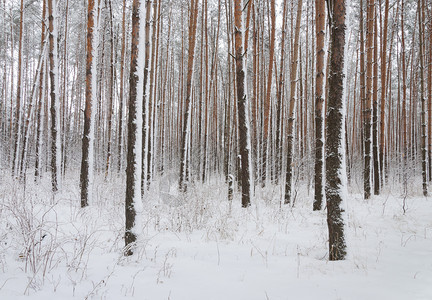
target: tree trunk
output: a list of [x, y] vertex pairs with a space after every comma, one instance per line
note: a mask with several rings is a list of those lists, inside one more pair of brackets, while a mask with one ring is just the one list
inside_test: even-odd
[[18, 60], [17, 90], [16, 101], [15, 115], [14, 130], [14, 141], [13, 162], [12, 175], [17, 176], [19, 172], [18, 168], [19, 164], [19, 152], [21, 133], [21, 107], [22, 85], [21, 83], [22, 79], [22, 55], [23, 33], [23, 25], [24, 7], [23, 0], [21, 0], [20, 11], [19, 41]]
[[51, 105], [50, 109], [51, 117], [51, 163], [52, 185], [52, 190], [54, 193], [58, 191], [60, 166], [60, 152], [59, 111], [59, 98], [58, 61], [57, 41], [56, 10], [57, 10], [55, 0], [48, 0], [49, 26], [49, 49], [50, 71], [50, 87]]
[[366, 100], [364, 108], [364, 138], [365, 150], [364, 157], [365, 155], [364, 166], [364, 195], [365, 199], [369, 199], [371, 195], [371, 144], [372, 140], [371, 127], [372, 101], [373, 65], [372, 61], [373, 57], [373, 40], [374, 4], [374, 0], [367, 0], [367, 8], [366, 23], [367, 21], [366, 36], [367, 65], [366, 70]]
[[[383, 182], [384, 168], [384, 152], [385, 146], [384, 148], [385, 142], [385, 108], [386, 98], [387, 84], [386, 80], [387, 48], [387, 40], [389, 4], [389, 0], [385, 0], [384, 22], [383, 29], [383, 33], [381, 43], [382, 50], [381, 53], [381, 106], [380, 129], [380, 160], [379, 158], [381, 183]], [[389, 66], [390, 69], [390, 63]], [[390, 132], [387, 133], [390, 134]]]
[[341, 173], [344, 152], [342, 151], [343, 129], [343, 78], [345, 35], [345, 0], [332, 0], [330, 5], [332, 11], [330, 61], [329, 92], [327, 116], [326, 141], [326, 184], [327, 214], [327, 219], [329, 234], [329, 260], [343, 260], [346, 255], [346, 246], [344, 232], [344, 222], [342, 214], [344, 211], [342, 207], [343, 195], [342, 177]]
[[292, 185], [292, 179], [293, 147], [294, 116], [294, 109], [296, 101], [295, 96], [295, 92], [297, 80], [298, 51], [299, 45], [299, 39], [301, 19], [302, 7], [302, 0], [298, 0], [296, 25], [292, 59], [291, 62], [291, 80], [290, 97], [288, 117], [288, 130], [287, 134], [288, 138], [287, 161], [286, 179], [285, 186], [285, 198], [284, 203], [287, 204], [291, 203]]
[[420, 71], [420, 89], [421, 111], [421, 155], [422, 163], [423, 195], [426, 196], [428, 195], [427, 165], [426, 146], [426, 100], [424, 94], [424, 41], [424, 33], [423, 29], [424, 19], [422, 15], [424, 14], [424, 9], [422, 6], [421, 0], [418, 0], [418, 6], [419, 28], [419, 49]]
[[140, 30], [140, 0], [133, 0], [132, 9], [132, 33], [131, 52], [130, 81], [129, 104], [128, 132], [127, 151], [126, 182], [125, 215], [125, 250], [124, 254], [128, 256], [133, 254], [134, 244], [137, 238], [137, 232], [140, 228], [136, 221], [137, 212], [140, 212], [142, 204], [141, 201], [141, 158], [142, 160], [141, 152], [142, 146], [140, 137], [142, 128], [142, 106], [139, 104], [142, 103], [142, 92], [140, 93], [138, 87], [141, 82], [139, 79], [139, 71], [142, 71], [142, 63], [139, 56], [143, 55], [139, 48]]
[[320, 210], [322, 206], [323, 194], [323, 156], [324, 146], [322, 132], [323, 134], [323, 101], [324, 103], [323, 94], [324, 72], [324, 57], [325, 53], [324, 49], [325, 31], [325, 0], [315, 0], [316, 18], [316, 81], [315, 104], [315, 184], [314, 195], [313, 210]]
[[380, 191], [379, 165], [378, 148], [378, 45], [377, 22], [378, 24], [376, 10], [374, 5], [374, 11], [373, 15], [374, 23], [373, 53], [373, 101], [373, 123], [372, 127], [373, 141], [373, 160], [374, 190], [374, 195], [379, 195]]
[[122, 23], [122, 40], [121, 44], [120, 65], [120, 82], [119, 105], [118, 128], [118, 158], [117, 171], [120, 172], [122, 167], [122, 154], [123, 146], [122, 148], [123, 140], [123, 117], [124, 95], [124, 72], [125, 62], [126, 34], [126, 28], [125, 24], [126, 20], [126, 0], [123, 0]]
[[264, 123], [263, 146], [263, 154], [262, 185], [264, 188], [267, 175], [267, 160], [269, 160], [269, 153], [271, 153], [270, 149], [269, 140], [271, 141], [271, 135], [269, 135], [270, 129], [271, 119], [272, 117], [270, 112], [271, 106], [271, 94], [272, 88], [274, 56], [275, 40], [276, 16], [275, 1], [271, 0], [270, 3], [270, 7], [271, 15], [270, 19], [271, 21], [269, 53], [268, 71], [267, 78], [267, 84], [266, 95], [264, 103]]
[[84, 130], [82, 140], [82, 154], [80, 180], [81, 196], [81, 207], [87, 207], [91, 198], [91, 193], [93, 177], [93, 159], [94, 137], [93, 103], [96, 96], [96, 75], [97, 53], [97, 44], [96, 39], [97, 31], [95, 23], [95, 18], [98, 10], [94, 0], [89, 0], [88, 2], [86, 55], [86, 82], [84, 120]]
[[238, 127], [238, 132], [239, 150], [241, 162], [241, 178], [242, 200], [242, 207], [249, 207], [251, 203], [251, 172], [250, 143], [248, 106], [248, 102], [246, 92], [246, 78], [244, 68], [244, 54], [247, 49], [243, 49], [242, 5], [242, 0], [234, 0], [234, 32], [235, 54], [236, 85], [237, 99]]
[[194, 58], [195, 51], [196, 33], [197, 24], [198, 8], [198, 4], [199, 0], [191, 0], [191, 10], [189, 20], [189, 37], [188, 62], [187, 71], [186, 92], [185, 105], [183, 119], [183, 125], [181, 141], [180, 173], [179, 184], [179, 191], [185, 192], [187, 188], [187, 181], [186, 176], [187, 172], [186, 167], [188, 146], [188, 142], [190, 134], [191, 124], [190, 120], [191, 110], [191, 94], [193, 74]]

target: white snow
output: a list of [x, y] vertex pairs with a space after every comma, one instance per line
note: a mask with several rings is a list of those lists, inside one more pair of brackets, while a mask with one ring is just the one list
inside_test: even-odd
[[[432, 208], [430, 200], [421, 196], [421, 190], [409, 192], [407, 213], [403, 215], [402, 200], [395, 187], [389, 187], [382, 195], [365, 203], [359, 190], [348, 195], [346, 233], [349, 240], [348, 256], [345, 261], [328, 262], [326, 212], [312, 212], [313, 193], [300, 189], [295, 208], [280, 205], [277, 187], [269, 187], [262, 197], [258, 194], [250, 209], [241, 209], [239, 193], [235, 195], [230, 213], [226, 187], [221, 181], [198, 187], [190, 187], [190, 193], [180, 206], [169, 206], [159, 200], [157, 189], [151, 190], [140, 217], [142, 231], [134, 256], [126, 257], [122, 255], [124, 228], [124, 181], [117, 179], [105, 183], [102, 176], [95, 178], [94, 202], [86, 209], [80, 209], [78, 176], [68, 176], [56, 198], [57, 202], [50, 204], [50, 178], [45, 176], [38, 186], [29, 180], [25, 195], [22, 186], [11, 180], [9, 174], [2, 174], [0, 196], [0, 299], [181, 299], [432, 299]], [[415, 185], [421, 187], [419, 180]]]

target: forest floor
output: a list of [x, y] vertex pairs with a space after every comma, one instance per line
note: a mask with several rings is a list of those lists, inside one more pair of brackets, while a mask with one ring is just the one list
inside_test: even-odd
[[280, 204], [280, 187], [269, 187], [257, 193], [252, 206], [242, 210], [238, 192], [231, 206], [227, 198], [226, 185], [216, 182], [203, 186], [190, 187], [186, 197], [179, 199], [166, 188], [177, 183], [166, 179], [160, 187], [155, 184], [145, 198], [143, 211], [140, 215], [142, 230], [134, 256], [123, 257], [124, 199], [124, 183], [121, 179], [95, 180], [93, 198], [89, 207], [81, 209], [77, 177], [66, 179], [54, 200], [51, 195], [49, 178], [45, 178], [38, 184], [28, 182], [26, 189], [3, 172], [0, 187], [0, 299], [177, 299], [237, 299], [424, 299], [432, 299], [432, 199], [421, 196], [421, 183], [409, 184], [406, 193], [399, 185], [389, 186], [381, 194], [365, 202], [358, 187], [351, 189], [346, 201], [345, 230], [349, 256], [344, 261], [330, 262], [328, 258], [326, 211], [312, 212], [313, 193], [303, 186], [298, 189], [294, 207]]

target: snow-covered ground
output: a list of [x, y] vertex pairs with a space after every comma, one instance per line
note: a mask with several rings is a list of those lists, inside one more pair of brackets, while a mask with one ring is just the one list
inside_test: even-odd
[[45, 178], [39, 185], [29, 182], [26, 190], [4, 174], [0, 188], [0, 299], [185, 299], [272, 299], [432, 299], [432, 200], [424, 197], [413, 186], [405, 199], [398, 188], [385, 190], [382, 196], [375, 196], [367, 202], [355, 190], [347, 200], [346, 234], [349, 254], [345, 261], [328, 262], [326, 211], [312, 212], [312, 194], [300, 188], [294, 207], [280, 205], [279, 188], [271, 188], [258, 193], [251, 208], [242, 210], [238, 194], [230, 207], [224, 185], [215, 183], [204, 187], [191, 187], [186, 199], [179, 199], [160, 192], [167, 189], [155, 186], [144, 200], [143, 229], [135, 254], [130, 257], [122, 256], [124, 216], [124, 182], [117, 179], [106, 182], [96, 179], [93, 193], [94, 201], [88, 208], [80, 209], [78, 182], [74, 179], [66, 180], [60, 193], [52, 200], [49, 178]]

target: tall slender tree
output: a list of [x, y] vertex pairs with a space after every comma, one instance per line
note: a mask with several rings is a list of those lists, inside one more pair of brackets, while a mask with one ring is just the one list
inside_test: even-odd
[[12, 169], [14, 175], [18, 175], [19, 171], [18, 169], [19, 165], [19, 150], [20, 144], [22, 116], [21, 111], [22, 82], [22, 57], [23, 35], [23, 29], [24, 7], [24, 2], [25, 1], [21, 0], [20, 9], [20, 14], [19, 37], [18, 62], [17, 86], [16, 101], [15, 115], [14, 124], [14, 142], [13, 161], [13, 165]]
[[426, 144], [426, 100], [424, 90], [425, 83], [424, 74], [424, 19], [423, 15], [424, 13], [424, 9], [422, 5], [422, 1], [418, 0], [417, 5], [418, 14], [419, 22], [418, 32], [419, 36], [419, 49], [420, 71], [420, 90], [421, 112], [421, 149], [422, 171], [422, 178], [423, 182], [422, 186], [423, 190], [423, 195], [426, 196], [428, 195], [427, 165]]
[[60, 130], [59, 93], [59, 72], [58, 61], [57, 28], [57, 6], [55, 0], [48, 0], [49, 28], [49, 50], [50, 72], [50, 89], [51, 105], [50, 109], [51, 119], [51, 163], [52, 185], [52, 192], [58, 192], [60, 169], [60, 135], [59, 128]]
[[142, 133], [142, 89], [137, 88], [143, 83], [139, 79], [143, 68], [143, 64], [140, 58], [143, 54], [139, 49], [141, 35], [140, 37], [141, 0], [133, 0], [132, 7], [132, 30], [131, 53], [131, 61], [129, 83], [130, 92], [129, 93], [129, 109], [128, 130], [127, 153], [126, 180], [125, 215], [125, 250], [124, 254], [128, 256], [133, 254], [134, 247], [137, 237], [139, 227], [139, 223], [136, 217], [142, 208], [141, 195], [141, 172], [142, 146], [140, 137]]
[[315, 102], [315, 184], [314, 195], [313, 210], [320, 210], [322, 205], [323, 193], [323, 180], [322, 176], [323, 170], [323, 153], [324, 149], [323, 136], [323, 112], [322, 110], [324, 101], [323, 96], [324, 70], [324, 57], [325, 53], [324, 49], [325, 29], [325, 0], [315, 0], [316, 18], [316, 79]]
[[250, 137], [249, 130], [248, 101], [246, 93], [246, 80], [244, 66], [244, 55], [247, 49], [243, 48], [242, 10], [243, 8], [241, 0], [234, 0], [234, 35], [235, 57], [236, 83], [237, 103], [238, 125], [238, 130], [239, 148], [241, 163], [241, 178], [242, 200], [242, 207], [247, 207], [251, 205], [251, 176]]
[[295, 31], [294, 43], [292, 51], [291, 65], [290, 86], [290, 98], [289, 102], [288, 123], [288, 129], [287, 136], [288, 140], [287, 159], [286, 179], [285, 186], [285, 194], [284, 203], [287, 204], [291, 203], [292, 199], [291, 200], [292, 192], [293, 162], [294, 128], [294, 110], [296, 102], [295, 93], [297, 81], [298, 51], [299, 53], [299, 40], [301, 20], [302, 8], [302, 0], [298, 0], [297, 9], [297, 15]]
[[331, 19], [330, 36], [331, 40], [329, 78], [329, 93], [327, 115], [326, 140], [326, 188], [325, 186], [327, 205], [327, 220], [329, 232], [329, 260], [343, 260], [346, 255], [346, 246], [344, 232], [344, 226], [342, 202], [344, 202], [342, 180], [343, 154], [342, 147], [344, 118], [343, 113], [343, 95], [345, 34], [345, 0], [330, 0]]
[[191, 104], [193, 72], [195, 50], [196, 34], [198, 10], [198, 4], [199, 0], [192, 0], [190, 4], [189, 27], [188, 48], [188, 56], [187, 73], [185, 99], [185, 108], [183, 118], [182, 130], [181, 137], [181, 147], [180, 168], [179, 187], [180, 191], [186, 191], [187, 183], [185, 184], [187, 176], [187, 162], [188, 148], [190, 135], [191, 119]]
[[88, 0], [87, 21], [87, 32], [86, 55], [86, 83], [85, 98], [84, 123], [84, 130], [82, 138], [82, 154], [80, 180], [81, 196], [81, 207], [87, 207], [91, 198], [91, 193], [93, 178], [93, 165], [94, 133], [94, 109], [93, 104], [96, 97], [96, 74], [97, 52], [97, 38], [94, 36], [97, 35], [97, 24], [95, 24], [95, 18], [97, 21], [97, 12], [98, 10], [96, 0]]

